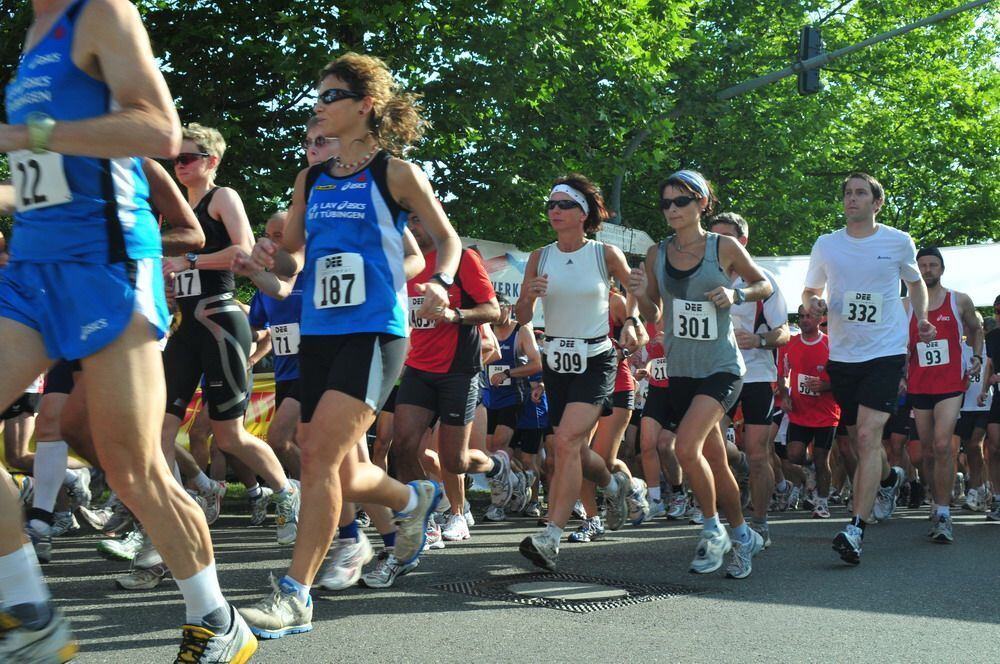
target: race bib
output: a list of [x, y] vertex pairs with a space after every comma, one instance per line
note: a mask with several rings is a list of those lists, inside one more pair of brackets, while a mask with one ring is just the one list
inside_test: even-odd
[[200, 296], [202, 292], [200, 277], [200, 271], [196, 269], [192, 270], [188, 269], [174, 274], [174, 294], [175, 298], [182, 298], [187, 297]]
[[316, 274], [313, 301], [315, 309], [324, 309], [360, 305], [366, 301], [364, 261], [361, 255], [356, 253], [339, 253], [321, 257], [316, 260]]
[[436, 327], [437, 320], [430, 320], [421, 318], [417, 316], [417, 312], [426, 299], [422, 296], [409, 297], [409, 310], [410, 324], [411, 328], [416, 330], [425, 329], [430, 329]]
[[931, 367], [945, 365], [950, 362], [949, 344], [947, 339], [930, 341], [926, 343], [920, 342], [916, 343], [916, 350], [920, 367]]
[[16, 197], [15, 205], [18, 212], [24, 212], [68, 203], [73, 199], [67, 182], [63, 165], [63, 155], [52, 152], [36, 153], [30, 150], [21, 150], [9, 153], [9, 164]]
[[799, 373], [797, 376], [797, 381], [798, 393], [803, 396], [808, 396], [817, 397], [821, 394], [812, 390], [807, 385], [807, 381], [818, 378], [817, 377]]
[[878, 324], [882, 323], [883, 299], [882, 294], [851, 291], [847, 291], [844, 296], [844, 300], [842, 314], [846, 322], [864, 324]]
[[677, 338], [702, 341], [712, 341], [718, 339], [718, 327], [716, 309], [715, 305], [709, 302], [675, 299], [673, 306], [673, 336]]
[[569, 374], [582, 374], [586, 370], [588, 345], [583, 339], [553, 338], [548, 343], [546, 349], [546, 360], [550, 369], [558, 373]]
[[[507, 370], [511, 368], [509, 365], [490, 365], [488, 368], [488, 375], [490, 379], [490, 384], [492, 387], [492, 377], [497, 374], [503, 374]], [[496, 386], [511, 386], [511, 379], [508, 377]]]
[[297, 355], [299, 350], [300, 338], [299, 323], [290, 323], [281, 325], [272, 325], [269, 329], [272, 342], [273, 351], [276, 356], [282, 356]]
[[661, 357], [653, 360], [651, 366], [651, 375], [652, 379], [660, 382], [668, 380], [666, 357]]

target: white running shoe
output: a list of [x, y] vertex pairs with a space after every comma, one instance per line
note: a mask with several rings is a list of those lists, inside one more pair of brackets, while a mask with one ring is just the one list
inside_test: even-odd
[[902, 468], [895, 466], [892, 468], [896, 475], [895, 481], [891, 487], [879, 487], [873, 507], [873, 515], [879, 521], [887, 520], [891, 517], [896, 506], [896, 500], [905, 477], [905, 474]]
[[463, 515], [466, 521], [467, 525], [470, 529], [475, 525], [476, 521], [472, 512], [470, 502], [467, 500], [465, 500], [464, 505], [464, 511]]
[[51, 618], [46, 626], [36, 630], [26, 628], [17, 618], [7, 612], [0, 612], [0, 662], [21, 663], [46, 663], [61, 664], [72, 660], [79, 649], [71, 631], [69, 623], [59, 608], [53, 608]]
[[641, 478], [631, 478], [631, 489], [627, 497], [628, 513], [628, 518], [631, 525], [637, 526], [645, 521], [650, 519], [650, 504], [647, 498], [647, 488], [646, 483]]
[[446, 524], [441, 531], [442, 538], [446, 541], [459, 541], [469, 539], [471, 535], [466, 521], [463, 515], [450, 514]]
[[222, 501], [226, 494], [226, 483], [209, 479], [210, 487], [204, 491], [199, 490], [195, 493], [205, 501], [203, 507], [205, 514], [206, 520], [209, 526], [215, 523], [221, 512]]
[[500, 522], [505, 520], [505, 511], [503, 507], [495, 505], [490, 505], [487, 509], [484, 516], [487, 521], [496, 522]]
[[775, 489], [774, 494], [774, 511], [784, 512], [789, 509], [790, 500], [793, 492], [793, 487], [792, 483], [786, 480], [786, 485], [784, 490]]
[[812, 518], [817, 519], [828, 519], [831, 515], [829, 511], [828, 504], [824, 501], [820, 500], [817, 503], [812, 513]]
[[788, 497], [788, 501], [786, 510], [793, 511], [798, 511], [801, 495], [801, 488], [797, 485], [793, 485]]
[[574, 505], [572, 513], [573, 517], [584, 521], [587, 517], [587, 513], [581, 501], [577, 500]]
[[714, 572], [722, 566], [724, 557], [732, 548], [732, 543], [728, 534], [724, 528], [716, 531], [702, 531], [699, 542], [696, 548], [696, 554], [690, 566], [690, 571], [694, 573], [703, 574]]
[[689, 520], [689, 524], [694, 525], [703, 525], [704, 521], [703, 511], [697, 506], [692, 506], [688, 513]]
[[756, 531], [750, 528], [750, 542], [742, 543], [737, 540], [732, 540], [732, 552], [730, 564], [727, 567], [727, 578], [743, 579], [749, 576], [752, 571], [752, 558], [764, 549], [764, 541], [761, 535]]
[[935, 542], [949, 544], [954, 542], [952, 521], [950, 516], [936, 516], [933, 522], [931, 530], [929, 534], [930, 538]]
[[91, 478], [91, 473], [89, 468], [82, 468], [73, 471], [73, 480], [69, 483], [65, 484], [66, 489], [72, 505], [71, 510], [80, 507], [90, 507], [92, 496], [90, 488]]
[[391, 587], [397, 578], [407, 574], [418, 566], [420, 559], [415, 559], [412, 563], [404, 565], [396, 558], [392, 550], [384, 550], [379, 553], [376, 566], [372, 571], [364, 574], [360, 580], [360, 584], [369, 588], [378, 589]]
[[217, 634], [201, 625], [184, 625], [182, 644], [175, 662], [228, 662], [234, 664], [246, 664], [256, 652], [258, 645], [257, 640], [242, 616], [229, 605], [225, 608], [230, 612], [231, 626], [225, 634]]
[[312, 621], [313, 603], [310, 595], [304, 603], [292, 592], [288, 592], [279, 585], [279, 581], [272, 575], [271, 579], [272, 593], [251, 607], [239, 610], [249, 627], [250, 631], [260, 639], [276, 639], [288, 635], [307, 632], [313, 629]]
[[531, 499], [531, 488], [530, 479], [525, 472], [515, 472], [512, 493], [509, 505], [510, 511], [514, 514], [520, 514]]
[[403, 564], [408, 564], [417, 558], [424, 548], [427, 527], [442, 492], [436, 483], [428, 480], [418, 480], [408, 483], [417, 491], [418, 505], [408, 514], [396, 514], [397, 535], [395, 550], [395, 554]]
[[444, 549], [445, 545], [442, 534], [442, 528], [433, 518], [427, 521], [426, 534], [423, 551], [435, 549]]
[[118, 539], [109, 539], [101, 540], [97, 546], [97, 551], [102, 557], [113, 560], [119, 560], [132, 561], [142, 546], [144, 537], [139, 528], [135, 528], [123, 537]]
[[25, 525], [25, 532], [28, 536], [32, 544], [39, 563], [44, 564], [51, 562], [52, 554], [52, 544], [51, 527], [46, 526], [47, 530], [42, 528], [37, 529], [29, 523]]
[[762, 539], [764, 549], [770, 548], [772, 542], [770, 534], [769, 525], [767, 522], [759, 523], [751, 522], [749, 525], [750, 529], [759, 534]]
[[265, 487], [260, 487], [260, 492], [257, 497], [248, 498], [250, 509], [250, 526], [262, 526], [266, 520], [268, 506], [272, 499], [273, 493], [272, 489]]
[[541, 516], [541, 507], [538, 501], [534, 500], [526, 506], [522, 513], [524, 516], [528, 517], [537, 518]]
[[535, 565], [549, 571], [555, 571], [559, 550], [559, 543], [550, 539], [546, 536], [544, 531], [525, 537], [520, 544], [519, 549], [520, 553], [527, 558]]
[[515, 477], [512, 471], [509, 457], [505, 451], [499, 450], [491, 456], [499, 468], [493, 477], [486, 477], [491, 491], [491, 504], [495, 506], [505, 507], [511, 500], [515, 484]]
[[614, 532], [623, 526], [628, 515], [628, 497], [632, 487], [630, 479], [624, 472], [618, 471], [612, 475], [616, 482], [617, 489], [614, 493], [608, 492], [604, 492], [607, 509], [606, 523], [608, 528]]
[[667, 513], [667, 518], [671, 520], [680, 520], [684, 518], [691, 506], [689, 499], [685, 490], [672, 494]]
[[105, 527], [112, 516], [113, 512], [110, 507], [105, 507], [97, 509], [93, 509], [81, 506], [77, 512], [82, 519], [86, 523], [92, 528], [97, 531], [102, 531]]
[[850, 564], [857, 565], [860, 563], [860, 556], [862, 549], [862, 542], [863, 532], [861, 528], [849, 523], [844, 530], [837, 534], [833, 541], [833, 549], [840, 555], [841, 559]]
[[282, 545], [294, 544], [297, 534], [297, 524], [299, 511], [301, 504], [301, 488], [298, 480], [290, 479], [289, 481], [294, 490], [289, 493], [280, 494], [276, 493], [271, 496], [275, 506], [275, 517], [277, 542]]
[[647, 517], [647, 520], [651, 521], [657, 518], [666, 517], [667, 513], [667, 509], [662, 500], [649, 501], [649, 513]]
[[359, 531], [358, 540], [349, 539], [335, 539], [329, 554], [329, 562], [319, 581], [318, 585], [327, 590], [338, 591], [354, 586], [361, 577], [363, 568], [374, 556], [374, 552], [368, 539], [364, 532]]

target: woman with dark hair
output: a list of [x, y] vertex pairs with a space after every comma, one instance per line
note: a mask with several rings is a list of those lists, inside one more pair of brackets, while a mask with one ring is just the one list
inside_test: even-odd
[[[699, 172], [684, 170], [672, 174], [660, 188], [662, 213], [675, 234], [649, 249], [644, 266], [633, 269], [628, 288], [648, 322], [663, 319], [665, 353], [671, 405], [680, 420], [676, 433], [676, 454], [704, 515], [703, 530], [690, 571], [707, 574], [721, 568], [724, 554], [734, 550], [727, 576], [743, 579], [751, 573], [751, 557], [764, 548], [761, 536], [749, 529], [743, 518], [738, 485], [728, 465], [724, 441], [718, 422], [739, 396], [745, 367], [737, 345], [728, 308], [737, 302], [764, 300], [772, 291], [770, 284], [745, 250], [735, 239], [706, 232], [700, 221], [711, 214], [716, 198], [709, 184]], [[719, 504], [733, 531], [733, 541], [720, 522], [715, 505]], [[748, 285], [743, 289], [731, 289], [730, 271], [742, 277]]]
[[[617, 356], [609, 332], [609, 286], [612, 278], [625, 282], [630, 274], [624, 255], [617, 247], [587, 239], [586, 234], [596, 232], [608, 215], [599, 189], [581, 174], [558, 179], [547, 200], [548, 219], [557, 237], [555, 242], [531, 253], [516, 308], [518, 320], [532, 320], [535, 301], [541, 299], [545, 321], [543, 372], [554, 436], [555, 464], [549, 487], [548, 525], [541, 531], [522, 540], [519, 551], [538, 566], [554, 571], [563, 532], [585, 477], [601, 488], [608, 499], [608, 527], [615, 531], [622, 526], [627, 515], [626, 499], [632, 488], [628, 476], [621, 472], [610, 473], [604, 459], [589, 447], [591, 433], [614, 390]], [[639, 326], [634, 302], [630, 297], [619, 341], [621, 347], [633, 353], [639, 346]]]

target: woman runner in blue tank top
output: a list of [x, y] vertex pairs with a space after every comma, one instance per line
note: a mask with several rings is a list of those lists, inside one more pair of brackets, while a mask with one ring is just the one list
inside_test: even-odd
[[375, 466], [360, 466], [351, 451], [374, 420], [402, 365], [408, 323], [400, 210], [410, 210], [419, 215], [438, 248], [437, 274], [421, 288], [426, 299], [418, 316], [433, 320], [443, 317], [461, 246], [421, 169], [414, 164], [389, 156], [420, 138], [423, 127], [413, 96], [401, 92], [385, 64], [377, 58], [351, 53], [337, 59], [321, 71], [315, 112], [319, 129], [338, 142], [334, 159], [299, 173], [282, 246], [261, 238], [251, 254], [255, 269], [271, 269], [279, 275], [304, 274], [300, 350], [300, 373], [303, 423], [302, 468], [303, 511], [291, 566], [266, 600], [242, 612], [257, 635], [272, 638], [311, 630], [312, 606], [309, 591], [332, 539], [335, 524], [329, 515], [340, 513], [343, 493], [393, 508], [397, 516], [396, 556], [404, 565], [416, 559], [423, 546], [427, 521], [441, 494], [433, 482], [421, 481], [402, 486]]
[[[765, 300], [773, 289], [746, 251], [735, 239], [706, 232], [701, 225], [702, 217], [710, 212], [717, 199], [703, 176], [695, 171], [680, 171], [670, 176], [660, 189], [662, 214], [676, 234], [649, 249], [644, 266], [633, 269], [628, 285], [645, 319], [655, 322], [664, 316], [664, 339], [671, 402], [680, 421], [676, 433], [675, 452], [704, 514], [703, 530], [690, 571], [709, 574], [722, 566], [724, 554], [733, 549], [733, 557], [726, 574], [734, 578], [745, 578], [751, 572], [751, 557], [763, 548], [763, 538], [749, 529], [743, 518], [738, 485], [728, 464], [719, 420], [738, 397], [744, 368], [732, 329], [728, 308], [735, 302]], [[748, 285], [745, 289], [731, 289], [730, 270], [742, 276]], [[719, 521], [717, 503], [733, 530], [733, 542]]]

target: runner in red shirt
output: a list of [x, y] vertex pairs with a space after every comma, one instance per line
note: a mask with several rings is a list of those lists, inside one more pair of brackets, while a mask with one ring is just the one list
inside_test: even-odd
[[829, 358], [829, 339], [818, 328], [820, 320], [810, 311], [798, 306], [800, 334], [792, 337], [787, 345], [778, 350], [778, 389], [782, 408], [789, 420], [786, 437], [788, 461], [800, 465], [806, 464], [806, 448], [812, 443], [816, 474], [818, 496], [812, 518], [830, 518], [828, 500], [830, 489], [830, 475], [829, 456], [840, 415], [840, 409], [831, 390], [830, 378], [826, 369]]

